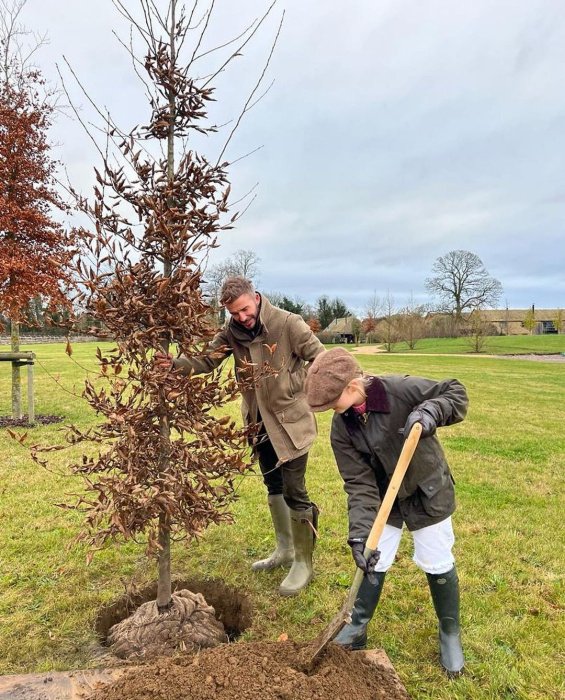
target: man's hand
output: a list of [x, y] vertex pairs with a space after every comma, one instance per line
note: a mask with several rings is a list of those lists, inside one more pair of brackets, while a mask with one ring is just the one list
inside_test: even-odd
[[376, 566], [380, 558], [380, 551], [377, 549], [369, 555], [368, 559], [364, 557], [364, 552], [366, 544], [366, 540], [360, 538], [358, 539], [353, 538], [348, 540], [348, 543], [351, 548], [353, 558], [357, 567], [361, 569], [367, 577], [370, 583], [374, 584], [376, 581], [374, 575]]
[[415, 423], [421, 423], [422, 429], [421, 438], [429, 437], [436, 432], [437, 425], [435, 419], [426, 410], [422, 409], [416, 408], [409, 415], [404, 427], [400, 432], [407, 438], [411, 430]]
[[153, 358], [154, 366], [158, 369], [164, 371], [170, 371], [174, 367], [173, 360], [173, 356], [169, 353], [156, 352]]

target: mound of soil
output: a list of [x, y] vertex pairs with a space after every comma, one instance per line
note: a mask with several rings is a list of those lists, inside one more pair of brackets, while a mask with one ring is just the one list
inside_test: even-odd
[[330, 645], [312, 674], [307, 675], [300, 670], [300, 651], [305, 647], [291, 642], [257, 642], [228, 644], [204, 650], [193, 656], [186, 655], [161, 658], [150, 664], [136, 667], [112, 684], [101, 689], [92, 696], [92, 700], [383, 700], [410, 700], [390, 669], [369, 662], [363, 654], [347, 651], [336, 645]]
[[[19, 419], [15, 419], [9, 416], [0, 416], [0, 427], [29, 427], [28, 415], [24, 415]], [[45, 425], [63, 422], [63, 417], [54, 415], [36, 415], [34, 425]]]
[[171, 655], [177, 651], [194, 650], [215, 646], [228, 641], [223, 624], [216, 619], [214, 608], [207, 603], [202, 594], [184, 590], [173, 593], [171, 609], [159, 614], [156, 601], [150, 601], [143, 604], [130, 616], [112, 627], [108, 636], [110, 651], [120, 659], [147, 659], [162, 655]]

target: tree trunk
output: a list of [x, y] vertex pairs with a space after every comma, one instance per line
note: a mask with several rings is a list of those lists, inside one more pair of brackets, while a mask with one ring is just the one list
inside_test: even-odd
[[[170, 540], [170, 526], [165, 516], [161, 514], [159, 521], [159, 543], [160, 547], [158, 560], [159, 572], [157, 596], [157, 604], [159, 612], [164, 612], [170, 608], [172, 597]], [[169, 131], [167, 141], [167, 173], [169, 184], [174, 180], [174, 154], [175, 104], [175, 97], [172, 90], [169, 94]], [[168, 461], [168, 446], [170, 442], [170, 431], [166, 415], [160, 419], [160, 431], [162, 436], [163, 468], [166, 469]], [[175, 67], [175, 39], [174, 32], [175, 28], [176, 0], [170, 0], [170, 32], [169, 36], [171, 57], [171, 66]], [[172, 275], [172, 265], [165, 251], [163, 275], [168, 277]], [[168, 353], [169, 347], [169, 340], [163, 340], [163, 353]], [[169, 207], [173, 208], [174, 202], [169, 201]]]
[[162, 513], [159, 518], [159, 524], [158, 539], [160, 548], [158, 559], [158, 584], [157, 597], [156, 601], [159, 612], [165, 612], [170, 608], [172, 600], [171, 565], [170, 542], [170, 527], [164, 515]]
[[[21, 375], [20, 368], [16, 363], [12, 363], [12, 418], [19, 419], [22, 417], [21, 402]], [[20, 352], [20, 342], [19, 323], [15, 321], [11, 321], [11, 352]]]

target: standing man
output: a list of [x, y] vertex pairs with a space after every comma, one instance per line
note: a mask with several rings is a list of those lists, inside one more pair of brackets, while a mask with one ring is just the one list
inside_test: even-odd
[[276, 376], [267, 377], [256, 386], [242, 389], [242, 413], [245, 424], [260, 424], [255, 449], [268, 494], [268, 503], [275, 534], [276, 544], [274, 551], [265, 559], [256, 562], [251, 566], [255, 570], [269, 570], [283, 566], [292, 566], [278, 589], [282, 596], [296, 595], [313, 579], [312, 557], [317, 521], [317, 508], [310, 500], [304, 483], [308, 452], [317, 434], [316, 422], [305, 398], [303, 386], [306, 375], [306, 365], [325, 349], [301, 316], [273, 306], [264, 295], [258, 294], [249, 280], [237, 276], [227, 278], [222, 287], [220, 300], [232, 317], [212, 340], [207, 354], [196, 358], [156, 356], [157, 363], [167, 362], [186, 373], [205, 373], [214, 370], [230, 355], [234, 356], [236, 377], [241, 377], [243, 369], [248, 362], [261, 366], [266, 362], [281, 369]]

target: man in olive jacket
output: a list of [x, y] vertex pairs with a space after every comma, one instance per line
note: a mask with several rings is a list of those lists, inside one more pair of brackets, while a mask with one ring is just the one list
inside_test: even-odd
[[[280, 595], [294, 595], [306, 586], [313, 577], [312, 556], [316, 532], [317, 509], [308, 496], [305, 479], [308, 452], [317, 434], [316, 422], [306, 400], [303, 387], [307, 366], [324, 348], [310, 328], [300, 316], [273, 306], [264, 295], [257, 293], [250, 281], [242, 277], [230, 277], [223, 283], [220, 301], [230, 313], [230, 319], [212, 340], [205, 356], [189, 358], [183, 356], [172, 360], [173, 366], [186, 372], [205, 373], [214, 370], [230, 355], [234, 356], [236, 377], [240, 380], [251, 362], [260, 368], [266, 362], [279, 371], [276, 376], [267, 376], [248, 389], [248, 382], [242, 382], [242, 413], [245, 424], [260, 424], [255, 448], [268, 494], [268, 502], [276, 538], [276, 549], [266, 558], [253, 564], [253, 570], [268, 570], [281, 566], [292, 566], [279, 588]], [[171, 359], [159, 354], [157, 361], [170, 363]]]
[[[455, 511], [454, 482], [435, 429], [462, 421], [467, 412], [468, 400], [465, 388], [455, 379], [438, 381], [412, 376], [365, 376], [352, 355], [339, 347], [320, 354], [311, 365], [306, 382], [307, 399], [313, 411], [335, 410], [331, 431], [331, 443], [348, 498], [349, 540], [355, 562], [365, 573], [353, 611], [352, 620], [334, 640], [338, 643], [355, 649], [364, 648], [367, 640], [367, 626], [377, 606], [386, 572], [392, 564], [400, 542], [403, 525], [411, 532], [414, 543], [414, 562], [426, 573], [439, 623], [440, 655], [442, 665], [452, 675], [463, 670], [464, 661], [460, 637], [458, 580], [452, 550], [454, 538], [450, 515]], [[422, 423], [421, 438], [399, 491], [376, 551], [365, 558], [365, 543], [377, 514], [402, 448], [404, 438], [416, 422]]]

